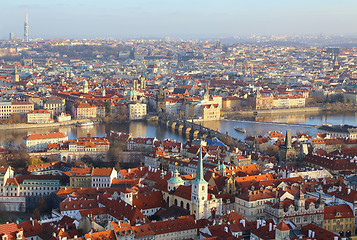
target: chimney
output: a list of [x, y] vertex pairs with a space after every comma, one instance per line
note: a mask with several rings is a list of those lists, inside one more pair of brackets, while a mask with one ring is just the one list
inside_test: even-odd
[[261, 220], [257, 220], [257, 229], [259, 229], [261, 222]]
[[316, 232], [312, 231], [312, 236], [310, 237], [314, 238], [315, 237], [315, 233]]
[[269, 223], [269, 232], [273, 231], [272, 230], [272, 223]]
[[342, 190], [342, 186], [339, 186], [339, 192], [343, 191]]
[[351, 192], [351, 189], [349, 187], [347, 193], [348, 194], [352, 193]]
[[243, 226], [244, 228], [245, 226], [245, 220], [243, 219], [241, 219], [240, 222]]

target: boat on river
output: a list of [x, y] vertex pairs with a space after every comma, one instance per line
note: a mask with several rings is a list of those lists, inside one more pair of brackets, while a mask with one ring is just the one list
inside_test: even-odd
[[76, 125], [78, 127], [84, 127], [93, 126], [94, 124], [94, 122], [90, 121], [88, 122], [84, 122], [80, 123], [79, 121]]
[[234, 130], [238, 132], [245, 133], [246, 133], [246, 130], [244, 128], [236, 126], [235, 128], [234, 126]]

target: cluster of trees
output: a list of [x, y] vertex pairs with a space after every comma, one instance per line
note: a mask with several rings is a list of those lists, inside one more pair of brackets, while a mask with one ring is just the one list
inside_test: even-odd
[[7, 119], [0, 119], [0, 123], [6, 124], [17, 123], [26, 123], [26, 117], [21, 117], [17, 114], [13, 114]]
[[307, 104], [305, 105], [312, 106], [317, 106], [323, 104], [331, 104], [346, 103], [350, 103], [350, 99], [346, 99], [343, 95], [344, 94], [335, 94], [331, 95], [328, 95], [324, 96], [320, 95], [316, 95], [312, 96], [308, 99], [307, 100]]
[[32, 216], [33, 219], [40, 219], [42, 215], [46, 213], [50, 213], [51, 211], [51, 209], [47, 204], [45, 199], [42, 195], [41, 198], [40, 197], [39, 202], [37, 208], [34, 209]]
[[111, 56], [117, 56], [119, 51], [122, 51], [126, 48], [122, 46], [114, 46], [116, 47], [108, 46], [103, 46], [81, 45], [77, 45], [75, 46], [43, 46], [42, 48], [38, 48], [34, 49], [34, 51], [41, 52], [47, 52], [58, 53], [62, 55], [66, 55], [71, 58], [89, 58], [89, 59], [98, 57], [96, 56], [98, 55], [102, 55], [106, 57]]
[[106, 108], [106, 116], [105, 121], [108, 122], [126, 122], [128, 119], [128, 108], [126, 104], [122, 104], [118, 106], [114, 114], [112, 111], [112, 110], [110, 102], [107, 102], [106, 105], [105, 110]]
[[267, 154], [272, 157], [274, 156], [276, 160], [279, 160], [279, 154], [280, 150], [278, 146], [277, 145], [273, 145], [271, 146], [267, 149], [266, 154]]
[[7, 149], [7, 153], [4, 156], [6, 163], [10, 166], [14, 168], [15, 173], [19, 173], [26, 168], [27, 164], [27, 163], [30, 159], [30, 157], [28, 153], [25, 149], [25, 146], [21, 145], [20, 145], [16, 147], [14, 146], [8, 147], [7, 148], [5, 143], [5, 148]]
[[2, 157], [0, 160], [0, 165], [10, 166], [14, 169], [15, 173], [20, 173], [26, 168], [30, 165], [43, 163], [48, 162], [50, 162], [56, 160], [55, 157], [46, 157], [42, 158], [38, 157], [33, 157], [31, 158], [26, 150], [26, 148], [23, 144], [19, 145], [15, 145], [13, 138], [9, 138], [5, 141], [4, 146], [5, 150], [6, 149], [5, 153], [1, 155]]

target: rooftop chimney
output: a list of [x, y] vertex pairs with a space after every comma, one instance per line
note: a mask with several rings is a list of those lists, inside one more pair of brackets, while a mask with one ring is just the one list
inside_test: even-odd
[[243, 226], [244, 228], [245, 226], [245, 220], [243, 219], [241, 219], [240, 222]]

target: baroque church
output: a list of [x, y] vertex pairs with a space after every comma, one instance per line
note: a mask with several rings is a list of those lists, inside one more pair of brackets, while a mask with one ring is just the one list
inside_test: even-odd
[[166, 182], [162, 182], [154, 187], [162, 192], [164, 200], [166, 201], [169, 207], [173, 206], [177, 206], [187, 210], [190, 214], [195, 215], [196, 219], [211, 218], [222, 215], [222, 205], [223, 203], [221, 198], [216, 198], [214, 194], [210, 194], [208, 190], [208, 182], [204, 178], [203, 164], [202, 153], [202, 146], [200, 146], [199, 156], [197, 168], [196, 175], [195, 179], [191, 181], [185, 181], [181, 178], [179, 173], [177, 169], [174, 171], [173, 176]]

